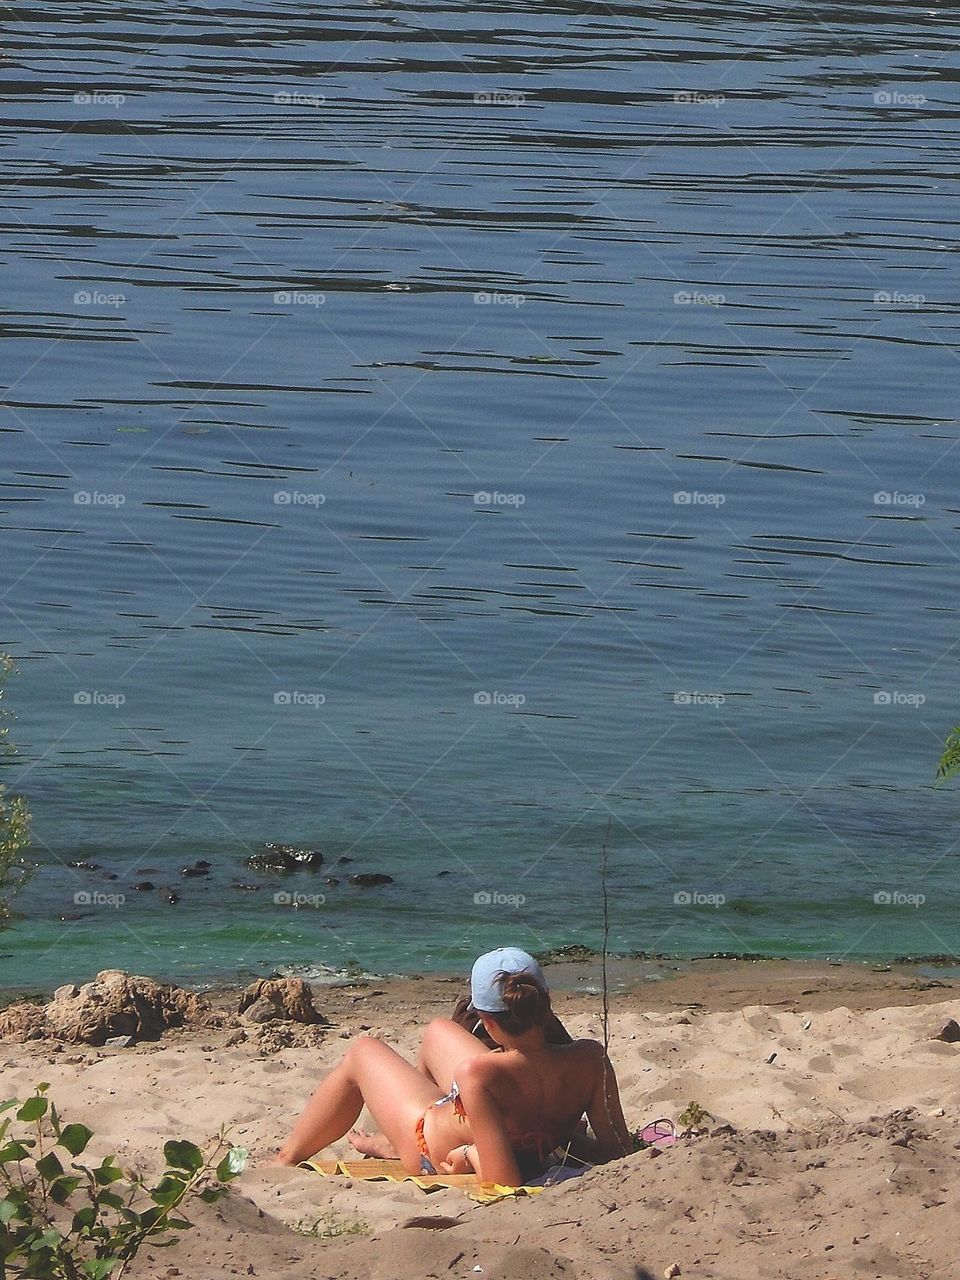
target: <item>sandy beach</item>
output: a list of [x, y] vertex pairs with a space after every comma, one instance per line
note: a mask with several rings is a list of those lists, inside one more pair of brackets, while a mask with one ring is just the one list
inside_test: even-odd
[[[960, 1276], [954, 1233], [960, 1201], [960, 1046], [933, 1038], [958, 1011], [957, 983], [898, 967], [885, 972], [817, 964], [710, 962], [611, 996], [611, 1047], [630, 1125], [677, 1114], [693, 1099], [712, 1113], [708, 1133], [655, 1155], [639, 1153], [532, 1198], [479, 1206], [454, 1189], [426, 1195], [411, 1185], [362, 1182], [264, 1166], [322, 1072], [356, 1034], [376, 1034], [411, 1056], [424, 1023], [447, 1012], [461, 986], [457, 978], [394, 979], [315, 989], [315, 999], [329, 1026], [258, 1029], [235, 1017], [237, 992], [222, 990], [213, 998], [222, 1026], [173, 1029], [156, 1042], [115, 1049], [37, 1041], [0, 1045], [4, 1096], [25, 1094], [45, 1079], [62, 1114], [94, 1129], [93, 1151], [116, 1151], [126, 1167], [154, 1170], [167, 1137], [186, 1137], [203, 1144], [225, 1124], [233, 1141], [251, 1149], [251, 1164], [225, 1202], [190, 1213], [197, 1226], [169, 1250], [144, 1249], [130, 1275], [205, 1280], [211, 1275], [386, 1280], [420, 1277], [657, 1278], [670, 1268], [703, 1280], [837, 1280], [841, 1277], [908, 1277], [937, 1280]], [[557, 1011], [574, 1034], [596, 1036], [602, 1030], [592, 968], [557, 964], [550, 969]]]

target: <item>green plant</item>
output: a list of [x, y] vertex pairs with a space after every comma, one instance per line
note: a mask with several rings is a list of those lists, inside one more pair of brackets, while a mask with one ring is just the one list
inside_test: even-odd
[[938, 785], [957, 775], [960, 771], [960, 726], [953, 728], [947, 739], [938, 765], [936, 781]]
[[18, 1280], [118, 1280], [146, 1240], [157, 1246], [172, 1245], [175, 1233], [193, 1225], [177, 1213], [183, 1201], [193, 1195], [210, 1204], [225, 1194], [225, 1185], [243, 1170], [247, 1153], [241, 1148], [229, 1148], [222, 1133], [213, 1149], [207, 1156], [192, 1142], [171, 1140], [164, 1144], [165, 1170], [154, 1187], [137, 1175], [125, 1174], [111, 1154], [94, 1167], [77, 1162], [93, 1135], [84, 1124], [62, 1124], [54, 1104], [45, 1096], [49, 1085], [39, 1084], [33, 1096], [22, 1102], [15, 1099], [0, 1104], [0, 1113], [17, 1110], [0, 1124], [0, 1280], [10, 1275]]
[[[29, 845], [30, 814], [22, 797], [9, 794], [7, 787], [0, 782], [0, 927], [12, 914], [12, 901], [29, 879], [33, 871], [24, 860], [23, 853]], [[9, 740], [6, 722], [8, 714], [0, 707], [0, 755], [15, 754], [16, 749]], [[0, 702], [3, 697], [3, 685], [6, 678], [14, 669], [13, 661], [7, 654], [0, 654]]]
[[679, 1115], [677, 1119], [677, 1124], [683, 1134], [692, 1134], [705, 1130], [707, 1121], [713, 1119], [712, 1115], [696, 1101], [691, 1101]]
[[364, 1235], [370, 1232], [369, 1224], [359, 1219], [354, 1220], [339, 1217], [331, 1211], [309, 1224], [305, 1219], [298, 1223], [292, 1228], [300, 1234], [318, 1239], [331, 1239], [341, 1236]]

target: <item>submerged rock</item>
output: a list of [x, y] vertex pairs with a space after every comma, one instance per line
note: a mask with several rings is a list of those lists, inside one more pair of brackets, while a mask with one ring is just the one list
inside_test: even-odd
[[323, 864], [323, 855], [319, 850], [299, 848], [293, 846], [267, 843], [262, 852], [252, 855], [246, 864], [253, 869], [263, 871], [280, 871], [317, 870]]
[[390, 884], [394, 882], [393, 877], [382, 873], [358, 873], [349, 876], [349, 883], [363, 887], [373, 887]]

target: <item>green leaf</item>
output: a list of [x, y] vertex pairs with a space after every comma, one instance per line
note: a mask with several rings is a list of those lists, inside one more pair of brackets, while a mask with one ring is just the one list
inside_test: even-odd
[[24, 1141], [12, 1140], [0, 1149], [0, 1165], [11, 1162], [24, 1160], [29, 1157], [30, 1151], [34, 1144], [32, 1140]]
[[36, 1162], [36, 1170], [46, 1182], [51, 1182], [65, 1172], [59, 1159], [52, 1150]]
[[89, 1204], [81, 1207], [73, 1216], [71, 1230], [74, 1232], [86, 1232], [96, 1223], [97, 1217], [97, 1211], [95, 1205]]
[[62, 1146], [73, 1156], [78, 1156], [84, 1151], [92, 1136], [92, 1131], [83, 1124], [73, 1123], [65, 1127], [60, 1134], [58, 1145]]
[[114, 1192], [106, 1190], [101, 1190], [97, 1196], [97, 1203], [118, 1210], [123, 1206], [124, 1202], [121, 1196]]
[[5, 1199], [0, 1202], [0, 1225], [4, 1225], [10, 1222], [16, 1215], [18, 1211], [18, 1205], [10, 1199]]
[[121, 1260], [117, 1257], [108, 1257], [85, 1261], [82, 1265], [82, 1274], [92, 1280], [106, 1280], [112, 1273]]
[[169, 1167], [179, 1170], [186, 1170], [192, 1173], [202, 1168], [204, 1163], [203, 1154], [196, 1145], [188, 1141], [170, 1140], [163, 1145], [164, 1156]]
[[149, 1190], [149, 1195], [156, 1205], [166, 1208], [176, 1203], [184, 1193], [186, 1184], [182, 1178], [169, 1175], [165, 1175], [154, 1189]]
[[206, 1203], [214, 1203], [222, 1198], [226, 1193], [224, 1188], [216, 1187], [207, 1187], [198, 1192], [199, 1198]]
[[140, 1216], [140, 1225], [143, 1230], [149, 1231], [161, 1217], [165, 1211], [163, 1207], [153, 1207], [143, 1212]]
[[106, 1186], [122, 1178], [123, 1174], [113, 1156], [106, 1156], [100, 1166], [93, 1171], [93, 1176], [98, 1186]]
[[18, 1120], [29, 1122], [38, 1120], [44, 1116], [48, 1108], [48, 1101], [38, 1095], [27, 1100], [16, 1113]]
[[50, 1186], [50, 1196], [57, 1205], [65, 1205], [69, 1199], [81, 1184], [83, 1179], [77, 1176], [65, 1175], [56, 1179]]
[[235, 1147], [230, 1149], [217, 1166], [216, 1175], [220, 1181], [227, 1182], [238, 1176], [245, 1168], [248, 1157], [248, 1151], [240, 1147]]

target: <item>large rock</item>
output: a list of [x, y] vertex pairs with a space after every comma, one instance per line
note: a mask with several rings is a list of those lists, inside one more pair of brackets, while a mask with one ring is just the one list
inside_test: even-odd
[[275, 1020], [289, 1021], [308, 1024], [316, 1024], [325, 1020], [314, 1007], [311, 987], [304, 980], [296, 978], [261, 979], [247, 987], [241, 995], [238, 1012], [253, 1021], [260, 1023]]
[[98, 972], [95, 979], [78, 987], [69, 985], [59, 988], [46, 1007], [15, 1005], [0, 1013], [0, 1037], [20, 1040], [42, 1036], [100, 1046], [110, 1039], [120, 1036], [129, 1036], [135, 1039], [158, 1039], [165, 1029], [193, 1021], [205, 1023], [209, 1021], [210, 1007], [201, 996], [170, 985], [160, 984], [145, 976], [131, 975], [117, 969]]
[[267, 843], [262, 851], [248, 858], [247, 865], [254, 870], [273, 872], [287, 872], [303, 870], [317, 871], [323, 864], [323, 855], [319, 850], [300, 848], [284, 844]]
[[45, 1024], [45, 1010], [42, 1006], [26, 1002], [19, 1002], [0, 1010], [0, 1040], [23, 1042], [30, 1039], [37, 1039], [43, 1037]]

